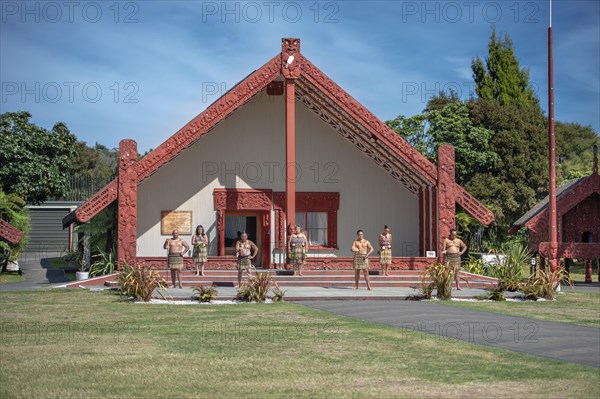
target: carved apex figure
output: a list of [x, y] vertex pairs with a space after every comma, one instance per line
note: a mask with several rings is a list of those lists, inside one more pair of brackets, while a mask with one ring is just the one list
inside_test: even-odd
[[282, 75], [287, 79], [295, 79], [299, 77], [301, 72], [300, 63], [300, 38], [282, 38]]

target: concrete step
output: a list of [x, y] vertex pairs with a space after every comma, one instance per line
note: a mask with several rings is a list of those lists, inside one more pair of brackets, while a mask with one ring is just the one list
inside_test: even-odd
[[[354, 275], [353, 271], [344, 272], [339, 270], [329, 270], [325, 271], [312, 271], [301, 276], [274, 275], [273, 280], [281, 287], [351, 287], [354, 283]], [[237, 270], [212, 270], [205, 272], [205, 276], [196, 276], [194, 272], [185, 271], [181, 273], [182, 285], [188, 287], [203, 285], [231, 286], [237, 283]], [[375, 287], [418, 287], [424, 283], [429, 283], [429, 279], [421, 280], [419, 271], [400, 271], [389, 276], [375, 275], [370, 275], [371, 284]], [[497, 280], [490, 277], [461, 272], [460, 276], [461, 284], [469, 288], [491, 288], [497, 284]], [[116, 275], [100, 277], [83, 281], [73, 282], [72, 286], [106, 285], [113, 288], [118, 286]], [[170, 271], [161, 269], [160, 276], [170, 284], [171, 280]], [[364, 285], [364, 278], [361, 272], [360, 281]]]

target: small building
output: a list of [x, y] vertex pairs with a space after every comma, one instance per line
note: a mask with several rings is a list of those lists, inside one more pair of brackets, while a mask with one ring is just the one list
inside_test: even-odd
[[29, 212], [31, 224], [31, 230], [29, 234], [29, 240], [25, 252], [38, 254], [42, 257], [53, 256], [57, 254], [65, 254], [77, 245], [77, 241], [72, 226], [67, 229], [61, 229], [62, 221], [64, 217], [75, 210], [84, 201], [68, 201], [50, 200], [38, 205], [27, 205]]
[[493, 222], [493, 214], [454, 181], [454, 149], [449, 145], [440, 146], [438, 166], [434, 165], [303, 56], [299, 39], [282, 39], [281, 51], [240, 82], [144, 158], [138, 161], [137, 144], [129, 139], [119, 143], [119, 176], [63, 220], [63, 224], [84, 223], [114, 201], [118, 201], [118, 259], [166, 267], [166, 255], [163, 244], [175, 227], [188, 244], [197, 224], [203, 225], [209, 237], [209, 268], [234, 268], [233, 247], [238, 231], [246, 230], [260, 250], [255, 265], [270, 268], [285, 261], [286, 226], [299, 224], [306, 230], [310, 246], [308, 268], [334, 269], [351, 267], [351, 244], [360, 228], [374, 245], [385, 224], [390, 226], [394, 237], [393, 268], [422, 268], [441, 254], [441, 237], [446, 237], [455, 224], [455, 203], [460, 205], [483, 224]]
[[[568, 259], [586, 259], [586, 282], [591, 282], [592, 276], [592, 259], [600, 260], [600, 179], [598, 173], [598, 148], [594, 145], [594, 153], [592, 175], [567, 181], [557, 188], [556, 211], [557, 215], [558, 251], [557, 257]], [[509, 231], [512, 235], [525, 226], [529, 231], [529, 249], [532, 254], [539, 254], [544, 258], [548, 257], [549, 243], [548, 212], [548, 196], [515, 222]], [[598, 275], [600, 281], [600, 269]]]

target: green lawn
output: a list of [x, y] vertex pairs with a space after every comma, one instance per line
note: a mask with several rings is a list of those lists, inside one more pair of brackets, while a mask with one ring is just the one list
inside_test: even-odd
[[[573, 281], [577, 281], [584, 282], [585, 280], [585, 260], [575, 260], [573, 264], [570, 268], [570, 275]], [[594, 282], [598, 281], [598, 271], [597, 267], [593, 264], [592, 271], [592, 279]]]
[[463, 307], [471, 309], [517, 316], [527, 317], [539, 320], [559, 322], [596, 327], [600, 328], [600, 294], [576, 292], [567, 287], [562, 286], [562, 293], [557, 294], [557, 299], [553, 301], [493, 302], [485, 302], [481, 301], [475, 302], [440, 301], [436, 303], [452, 306]]
[[58, 257], [54, 258], [49, 258], [47, 259], [49, 263], [53, 268], [58, 269], [73, 269], [74, 267], [73, 265], [68, 262], [67, 262], [61, 257]]
[[2, 273], [4, 274], [0, 274], [0, 284], [6, 284], [24, 281], [25, 279], [26, 278], [22, 275], [9, 273]]
[[137, 304], [119, 301], [115, 293], [57, 289], [48, 291], [8, 292], [0, 293], [0, 398], [84, 398], [117, 397], [147, 398], [248, 397], [272, 398], [303, 397], [436, 397], [453, 398], [476, 397], [516, 397], [541, 398], [561, 396], [578, 397], [599, 397], [598, 369], [560, 362], [438, 337], [427, 339], [419, 333], [338, 316], [293, 304], [201, 305], [190, 306]]

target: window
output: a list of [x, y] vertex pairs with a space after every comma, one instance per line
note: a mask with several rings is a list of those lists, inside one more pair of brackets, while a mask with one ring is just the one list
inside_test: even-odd
[[296, 222], [301, 226], [302, 226], [307, 237], [309, 245], [326, 246], [328, 245], [327, 239], [328, 239], [328, 212], [312, 212], [298, 211], [296, 214]]

